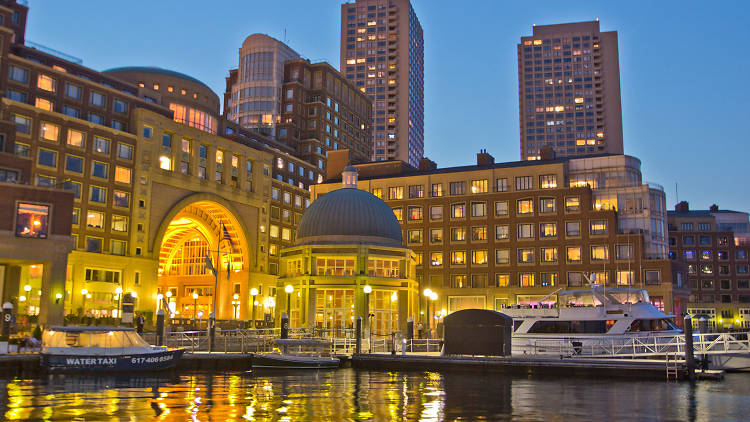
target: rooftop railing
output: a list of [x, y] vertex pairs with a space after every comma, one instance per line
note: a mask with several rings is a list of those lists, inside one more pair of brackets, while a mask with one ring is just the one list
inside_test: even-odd
[[82, 59], [76, 57], [62, 52], [40, 44], [30, 41], [26, 38], [25, 43], [26, 46], [63, 59], [67, 61], [81, 65], [83, 64]]

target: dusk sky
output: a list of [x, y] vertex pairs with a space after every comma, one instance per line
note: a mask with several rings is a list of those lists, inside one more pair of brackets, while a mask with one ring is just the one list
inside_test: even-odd
[[[688, 200], [694, 210], [717, 203], [720, 208], [750, 211], [748, 111], [750, 107], [750, 6], [744, 1], [697, 2], [693, 1], [564, 2], [540, 1], [536, 2], [411, 0], [425, 32], [425, 155], [442, 167], [472, 164], [479, 149], [486, 149], [500, 162], [520, 159], [516, 46], [521, 36], [532, 34], [532, 24], [548, 24], [600, 19], [601, 31], [618, 31], [625, 153], [641, 158], [644, 180], [664, 185], [669, 210], [676, 201], [674, 184], [678, 182], [679, 200]], [[207, 83], [221, 98], [229, 69], [237, 67], [239, 48], [246, 36], [257, 32], [276, 37], [312, 61], [326, 61], [339, 68], [340, 0], [235, 1], [135, 1], [124, 2], [31, 0], [26, 39], [83, 59], [83, 64], [96, 70], [135, 65], [157, 66], [185, 73]]]

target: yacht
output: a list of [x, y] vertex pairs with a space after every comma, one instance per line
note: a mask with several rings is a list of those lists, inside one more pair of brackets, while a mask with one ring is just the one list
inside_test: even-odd
[[185, 350], [149, 345], [133, 328], [115, 327], [66, 326], [62, 327], [54, 327], [44, 332], [42, 338], [41, 361], [43, 366], [52, 371], [64, 370], [87, 371], [155, 371], [174, 367], [183, 354]]
[[[538, 301], [536, 305], [516, 305], [503, 309], [502, 313], [514, 319], [511, 353], [515, 356], [540, 356], [622, 358], [637, 358], [654, 357], [661, 354], [684, 352], [684, 333], [673, 323], [675, 315], [668, 315], [652, 305], [646, 290], [633, 288], [609, 288], [594, 284], [591, 288], [575, 290], [559, 290]], [[750, 370], [750, 352], [746, 346], [748, 333], [739, 333], [735, 350], [714, 350], [709, 355], [712, 369], [739, 370]], [[721, 336], [722, 334], [696, 334], [694, 338], [696, 357], [700, 358], [701, 346], [712, 341], [710, 336]], [[557, 300], [550, 299], [557, 293]]]

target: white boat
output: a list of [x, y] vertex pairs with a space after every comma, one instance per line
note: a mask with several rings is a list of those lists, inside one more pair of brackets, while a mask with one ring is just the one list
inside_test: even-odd
[[331, 351], [331, 342], [312, 339], [280, 339], [274, 341], [275, 346], [279, 348], [281, 352], [259, 353], [253, 355], [251, 365], [253, 369], [331, 369], [338, 368], [340, 364], [340, 360], [336, 357], [332, 356], [326, 356], [326, 351]]
[[[557, 291], [557, 301], [552, 303], [540, 300], [537, 305], [517, 305], [506, 308], [501, 311], [514, 319], [514, 330], [512, 338], [512, 355], [517, 356], [541, 356], [624, 358], [641, 358], [661, 356], [670, 353], [684, 353], [684, 333], [673, 324], [674, 316], [666, 314], [651, 304], [647, 291], [643, 289], [627, 288], [611, 288], [595, 285], [588, 289]], [[712, 369], [739, 370], [750, 369], [750, 349], [739, 339], [735, 350], [712, 350], [709, 355]], [[696, 356], [702, 346], [700, 342], [696, 347]], [[699, 342], [706, 338], [704, 334], [697, 338]]]
[[176, 349], [159, 346], [150, 346], [133, 328], [115, 327], [66, 326], [50, 328], [43, 333], [42, 340], [41, 361], [43, 366], [50, 370], [101, 371], [154, 371], [174, 367], [184, 352], [184, 349]]

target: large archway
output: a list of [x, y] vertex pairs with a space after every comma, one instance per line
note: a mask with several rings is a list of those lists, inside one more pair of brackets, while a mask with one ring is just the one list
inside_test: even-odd
[[[245, 289], [252, 266], [250, 248], [248, 244], [244, 226], [230, 205], [219, 199], [201, 196], [184, 200], [177, 204], [162, 223], [154, 243], [154, 254], [158, 259], [158, 291], [164, 299], [156, 305], [163, 308], [177, 318], [206, 318], [212, 310], [215, 295], [217, 319], [240, 319], [240, 304], [233, 299], [234, 295], [242, 293]], [[207, 260], [217, 270], [218, 284], [213, 273], [207, 268]]]

